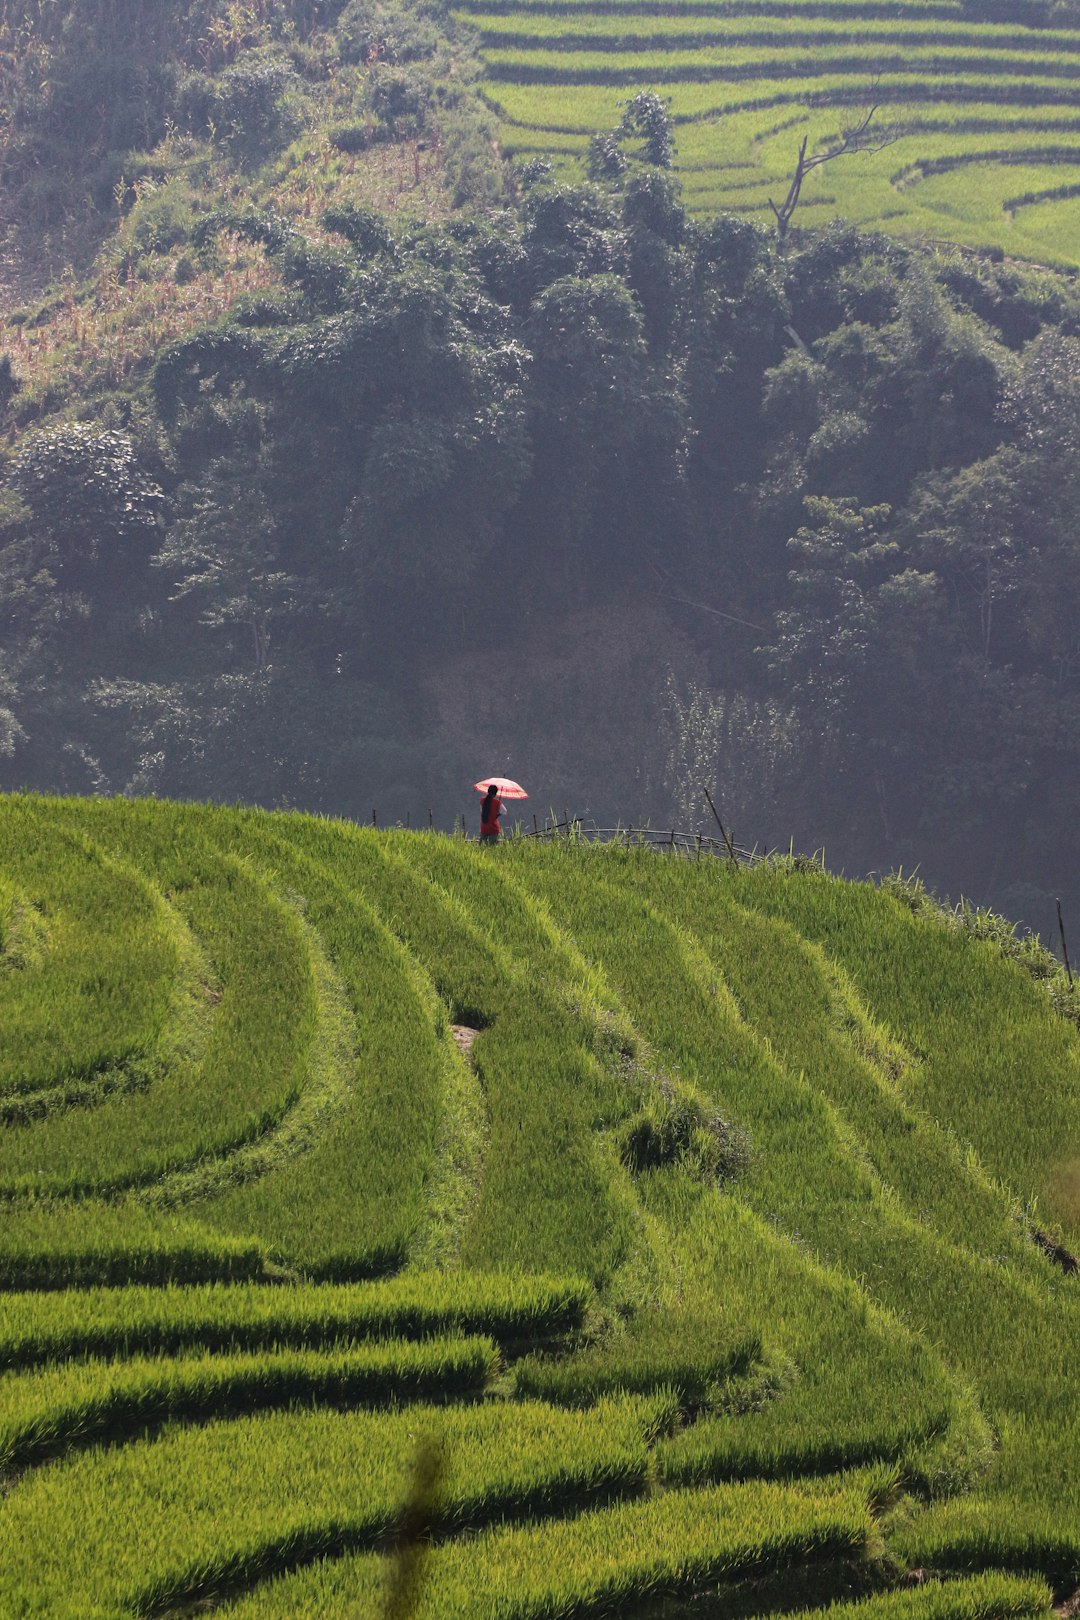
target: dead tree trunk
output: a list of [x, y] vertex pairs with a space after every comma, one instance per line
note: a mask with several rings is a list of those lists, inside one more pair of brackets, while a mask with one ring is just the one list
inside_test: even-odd
[[891, 144], [891, 139], [874, 146], [866, 145], [864, 138], [878, 107], [876, 102], [868, 110], [857, 126], [842, 132], [841, 144], [827, 151], [807, 156], [808, 136], [804, 136], [800, 145], [797, 161], [788, 192], [782, 204], [777, 205], [771, 197], [767, 199], [776, 219], [777, 240], [781, 255], [786, 251], [791, 220], [800, 202], [803, 184], [808, 174], [834, 159], [860, 151], [871, 153], [879, 151]]

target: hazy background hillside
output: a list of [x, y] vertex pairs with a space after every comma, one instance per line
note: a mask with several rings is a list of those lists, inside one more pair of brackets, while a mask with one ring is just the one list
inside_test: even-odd
[[666, 105], [646, 93], [579, 169], [507, 165], [481, 93], [475, 35], [437, 6], [390, 0], [2, 0], [0, 22], [4, 249], [0, 258], [0, 407], [6, 436], [0, 495], [0, 786], [253, 800], [388, 821], [473, 814], [468, 787], [480, 770], [504, 770], [527, 782], [537, 808], [704, 827], [708, 786], [742, 841], [818, 848], [851, 873], [902, 866], [1051, 930], [1054, 896], [1078, 903], [1071, 822], [1080, 784], [1080, 338], [1080, 297], [1071, 278], [1007, 259], [825, 226], [780, 255], [770, 232], [748, 219], [689, 214], [671, 170]]

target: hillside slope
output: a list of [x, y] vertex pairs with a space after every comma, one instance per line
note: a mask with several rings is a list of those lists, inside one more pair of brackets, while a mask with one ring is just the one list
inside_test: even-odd
[[[848, 872], [907, 868], [1046, 930], [1078, 906], [1071, 830], [1080, 777], [1079, 541], [1080, 291], [1069, 275], [952, 247], [939, 236], [1070, 263], [1032, 218], [1070, 230], [1077, 41], [1071, 0], [1003, 0], [976, 15], [948, 0], [705, 3], [670, 16], [639, 0], [602, 14], [575, 3], [451, 8], [423, 0], [0, 0], [0, 788], [209, 798], [450, 827], [472, 757], [528, 775], [554, 803], [600, 819], [696, 823], [710, 790], [746, 841], [820, 848]], [[881, 94], [867, 137], [882, 147], [814, 170], [784, 248], [768, 207], [805, 137], [812, 162], [865, 103]], [[515, 95], [537, 115], [499, 124]]]
[[620, 0], [596, 6], [582, 0], [471, 0], [459, 13], [480, 31], [487, 74], [484, 93], [502, 116], [505, 148], [528, 158], [540, 152], [564, 161], [604, 155], [588, 143], [618, 127], [629, 98], [646, 89], [666, 100], [678, 133], [678, 166], [689, 207], [703, 216], [725, 211], [773, 223], [769, 199], [782, 204], [803, 138], [811, 155], [836, 152], [848, 132], [876, 108], [859, 154], [820, 167], [808, 176], [797, 221], [818, 228], [839, 217], [903, 236], [926, 236], [1075, 268], [1080, 261], [1080, 236], [1075, 215], [1080, 134], [1076, 89], [1080, 48], [1080, 14], [1072, 3], [1047, 6], [1026, 0], [988, 6], [961, 0], [689, 0]]
[[[628, 849], [509, 842], [493, 852], [433, 834], [378, 833], [331, 821], [146, 801], [0, 799], [0, 1197], [1, 1459], [9, 1487], [0, 1510], [0, 1613], [116, 1617], [212, 1600], [238, 1620], [294, 1615], [584, 1616], [617, 1602], [621, 1611], [766, 1614], [839, 1600], [866, 1618], [1041, 1615], [1080, 1583], [1077, 1384], [1080, 1316], [1070, 1251], [1080, 1245], [1080, 1037], [1030, 972], [905, 897], [787, 861], [746, 869]], [[388, 1551], [407, 1491], [435, 1535], [427, 1558]]]

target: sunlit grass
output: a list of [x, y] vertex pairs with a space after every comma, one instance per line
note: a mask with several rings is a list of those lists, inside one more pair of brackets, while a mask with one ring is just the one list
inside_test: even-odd
[[[686, 203], [695, 214], [735, 211], [771, 224], [768, 191], [787, 186], [799, 138], [809, 135], [811, 150], [825, 149], [856, 110], [877, 106], [875, 146], [900, 137], [910, 165], [963, 154], [966, 148], [948, 132], [997, 124], [1004, 133], [982, 168], [913, 187], [893, 185], [892, 149], [833, 165], [808, 188], [799, 223], [813, 227], [838, 216], [903, 235], [940, 237], [1064, 265], [1080, 263], [1080, 230], [1054, 197], [1017, 211], [1010, 203], [1018, 191], [1050, 192], [1068, 181], [1069, 154], [1060, 150], [1048, 155], [1049, 132], [1075, 123], [1075, 87], [1080, 31], [974, 19], [956, 7], [916, 10], [858, 5], [821, 8], [809, 2], [742, 5], [683, 4], [677, 14], [590, 3], [483, 5], [462, 14], [479, 27], [488, 75], [483, 92], [506, 121], [508, 151], [565, 153], [567, 135], [587, 136], [616, 127], [621, 103], [639, 90], [653, 90], [667, 101], [680, 138], [675, 168], [687, 181]], [[724, 183], [723, 173], [739, 151], [748, 114], [757, 124], [744, 160], [757, 171], [761, 187], [755, 197]], [[775, 108], [800, 121], [797, 133], [770, 143], [767, 114]], [[1024, 162], [1048, 171], [1010, 189], [1007, 170]]]
[[[1045, 1612], [1045, 1588], [1004, 1574], [1036, 1569], [1063, 1593], [1079, 1577], [1080, 1312], [1072, 1283], [1034, 1241], [1043, 1230], [1076, 1247], [1080, 1037], [1021, 962], [900, 887], [851, 884], [783, 860], [748, 869], [637, 850], [512, 841], [494, 851], [427, 833], [386, 833], [297, 816], [129, 801], [12, 799], [0, 805], [10, 835], [0, 858], [0, 993], [32, 1029], [34, 1008], [86, 1004], [72, 1031], [151, 1030], [162, 1065], [141, 1091], [55, 1097], [46, 1115], [3, 1128], [8, 1167], [45, 1142], [46, 1198], [10, 1181], [1, 1235], [0, 1357], [7, 1468], [26, 1467], [0, 1514], [0, 1610], [104, 1616], [234, 1594], [239, 1617], [345, 1613], [359, 1592], [376, 1602], [418, 1435], [436, 1431], [457, 1458], [439, 1489], [445, 1544], [429, 1554], [420, 1613], [538, 1619], [739, 1577], [758, 1558], [777, 1573], [780, 1613], [796, 1602], [782, 1572], [811, 1553], [888, 1585], [894, 1561], [995, 1579], [869, 1600], [836, 1620], [977, 1620]], [[478, 1032], [467, 1057], [452, 1043], [452, 1022]], [[810, 1482], [851, 1467], [872, 1469], [860, 1482]], [[333, 1284], [393, 1267], [388, 1281]], [[72, 977], [92, 948], [102, 971]]]
[[32, 1474], [8, 1496], [0, 1522], [0, 1606], [25, 1616], [110, 1615], [123, 1608], [158, 1610], [330, 1554], [384, 1540], [396, 1524], [407, 1482], [401, 1463], [422, 1433], [443, 1457], [438, 1517], [446, 1527], [476, 1524], [562, 1507], [564, 1511], [614, 1497], [640, 1494], [647, 1483], [650, 1439], [666, 1408], [662, 1400], [607, 1403], [589, 1412], [562, 1411], [533, 1404], [404, 1409], [389, 1414], [302, 1409], [181, 1430], [125, 1447], [87, 1452]]

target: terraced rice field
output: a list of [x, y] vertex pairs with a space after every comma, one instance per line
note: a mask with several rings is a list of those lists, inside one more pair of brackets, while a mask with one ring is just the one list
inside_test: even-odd
[[[978, 6], [953, 0], [650, 0], [473, 0], [457, 12], [479, 31], [486, 68], [485, 94], [501, 118], [504, 147], [523, 158], [543, 154], [580, 173], [589, 137], [617, 126], [624, 101], [641, 89], [654, 91], [668, 102], [678, 141], [677, 165], [688, 207], [697, 214], [736, 213], [772, 224], [769, 197], [781, 203], [804, 135], [811, 153], [828, 150], [874, 104], [873, 143], [885, 149], [848, 156], [817, 170], [808, 180], [796, 223], [812, 228], [838, 217], [902, 235], [940, 239], [1069, 267], [1080, 263], [1080, 29], [981, 20]], [[1031, 8], [1018, 3], [1016, 17], [1032, 16]]]
[[830, 1614], [832, 1620], [978, 1620], [1047, 1615], [1080, 1584], [1080, 1295], [1065, 1252], [1080, 1243], [1080, 1037], [1037, 981], [999, 952], [884, 892], [783, 863], [750, 870], [634, 849], [508, 843], [494, 851], [431, 834], [384, 833], [300, 817], [125, 801], [56, 801], [0, 799], [0, 1615], [107, 1619], [213, 1610], [235, 1620], [422, 1615], [428, 1620], [575, 1620], [590, 1615]]

